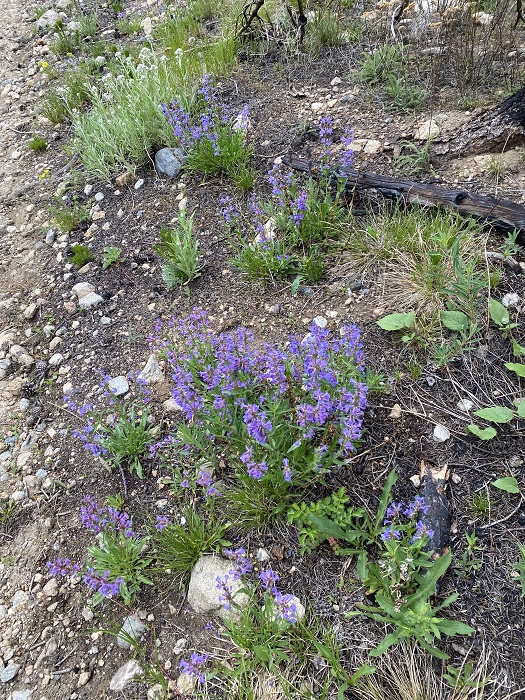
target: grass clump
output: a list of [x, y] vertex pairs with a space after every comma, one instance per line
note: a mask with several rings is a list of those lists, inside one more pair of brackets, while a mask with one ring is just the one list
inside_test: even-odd
[[161, 273], [164, 281], [169, 290], [173, 289], [176, 285], [188, 283], [200, 275], [200, 270], [198, 249], [199, 243], [193, 232], [193, 214], [189, 217], [183, 209], [178, 216], [178, 226], [164, 228], [160, 230], [161, 243], [154, 247], [155, 251], [166, 261], [162, 267]]
[[47, 140], [41, 136], [35, 135], [28, 141], [28, 148], [35, 152], [41, 152], [47, 150], [48, 146]]
[[83, 224], [89, 221], [90, 217], [87, 209], [84, 205], [80, 205], [77, 201], [74, 201], [71, 206], [62, 206], [64, 207], [54, 206], [50, 207], [49, 210], [62, 232], [71, 232]]

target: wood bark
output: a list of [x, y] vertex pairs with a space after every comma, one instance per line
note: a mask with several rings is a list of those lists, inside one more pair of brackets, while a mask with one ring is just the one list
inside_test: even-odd
[[451, 508], [445, 492], [448, 483], [449, 473], [447, 465], [440, 468], [428, 461], [422, 460], [421, 465], [421, 484], [419, 493], [428, 509], [427, 513], [423, 514], [421, 519], [428, 530], [432, 531], [432, 535], [429, 539], [428, 549], [434, 550], [434, 557], [441, 556], [447, 552], [450, 539]]
[[[348, 198], [369, 190], [379, 194], [386, 199], [396, 200], [406, 204], [451, 209], [463, 216], [471, 216], [478, 220], [490, 223], [494, 228], [506, 232], [519, 231], [521, 240], [525, 240], [525, 206], [489, 195], [483, 195], [461, 190], [445, 189], [434, 184], [421, 183], [347, 168], [342, 168], [331, 174], [333, 178], [341, 177], [345, 178], [345, 188]], [[287, 167], [317, 176], [321, 170], [319, 165], [293, 155], [284, 156], [282, 161]]]
[[431, 147], [431, 152], [438, 155], [444, 155], [456, 157], [507, 151], [516, 146], [525, 142], [525, 86], [499, 105], [482, 114], [465, 124], [453, 138], [436, 138]]

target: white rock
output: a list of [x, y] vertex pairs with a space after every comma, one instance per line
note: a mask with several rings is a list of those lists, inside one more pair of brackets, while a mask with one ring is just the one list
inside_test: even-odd
[[0, 673], [0, 682], [6, 683], [13, 679], [18, 673], [20, 669], [20, 664], [10, 662]]
[[418, 140], [425, 141], [436, 136], [440, 133], [440, 128], [434, 119], [430, 119], [418, 125], [415, 129], [413, 135], [414, 139]]
[[134, 678], [142, 673], [142, 669], [138, 662], [134, 660], [130, 660], [121, 666], [113, 676], [110, 682], [109, 688], [110, 690], [119, 692], [123, 690], [128, 684]]
[[400, 418], [402, 414], [402, 410], [400, 405], [396, 403], [392, 408], [389, 414], [389, 417], [393, 419], [398, 419]]
[[466, 412], [470, 412], [474, 406], [474, 404], [471, 400], [467, 399], [461, 399], [456, 405], [459, 410]]
[[414, 486], [415, 488], [419, 488], [421, 484], [421, 480], [420, 476], [416, 474], [416, 475], [411, 476], [410, 479], [409, 479]]
[[325, 103], [319, 102], [315, 102], [311, 104], [311, 107], [312, 111], [316, 112], [323, 108], [324, 104]]
[[503, 296], [501, 301], [503, 305], [507, 308], [517, 308], [520, 303], [520, 297], [517, 293], [510, 292]]
[[54, 367], [58, 366], [62, 361], [63, 359], [63, 355], [59, 353], [54, 353], [50, 358], [48, 362], [49, 366]]
[[153, 29], [151, 17], [147, 16], [140, 23], [145, 35], [149, 37], [152, 33]]
[[144, 183], [144, 179], [140, 178], [142, 179], [139, 179], [135, 182], [134, 187], [135, 190], [139, 190], [143, 185]]
[[71, 291], [76, 295], [79, 300], [86, 295], [95, 291], [95, 287], [91, 284], [87, 282], [81, 282], [74, 285]]
[[256, 557], [257, 561], [262, 563], [267, 561], [271, 558], [267, 550], [263, 548], [258, 548], [258, 549], [256, 553]]
[[163, 402], [163, 409], [167, 412], [173, 413], [180, 412], [183, 410], [181, 406], [180, 405], [176, 403], [175, 399], [171, 398], [170, 398]]
[[313, 323], [315, 323], [319, 328], [323, 329], [327, 327], [328, 323], [327, 319], [322, 316], [318, 316], [313, 319]]
[[148, 689], [147, 694], [147, 700], [165, 700], [166, 697], [164, 689], [161, 684], [155, 684]]
[[126, 377], [121, 375], [113, 378], [108, 382], [107, 387], [111, 394], [118, 396], [126, 394], [129, 390], [129, 384]]
[[196, 563], [191, 574], [187, 596], [188, 603], [196, 613], [213, 613], [223, 618], [238, 617], [239, 613], [239, 608], [227, 609], [219, 599], [220, 592], [217, 587], [216, 578], [229, 576], [228, 581], [237, 606], [244, 609], [249, 603], [249, 597], [244, 593], [237, 593], [243, 586], [242, 581], [234, 581], [229, 573], [232, 568], [232, 562], [221, 557], [210, 555], [204, 555]]
[[176, 682], [177, 689], [182, 696], [191, 695], [194, 691], [197, 683], [197, 679], [195, 676], [188, 673], [181, 673]]
[[37, 21], [37, 29], [41, 30], [45, 30], [55, 26], [60, 19], [59, 13], [52, 9], [49, 9], [41, 15]]
[[104, 301], [104, 298], [98, 294], [94, 292], [90, 292], [79, 299], [79, 307], [85, 310], [88, 310], [98, 305]]
[[440, 424], [436, 424], [433, 433], [433, 437], [436, 442], [444, 442], [449, 439], [451, 435], [449, 430], [444, 426]]
[[339, 85], [342, 81], [340, 77], [336, 76], [331, 80], [330, 84], [331, 86], [335, 86]]
[[120, 648], [125, 649], [131, 648], [131, 644], [128, 640], [128, 636], [137, 642], [140, 639], [147, 626], [135, 615], [129, 615], [124, 621], [124, 622], [117, 638], [117, 643]]
[[38, 307], [36, 303], [32, 303], [24, 310], [23, 315], [25, 319], [30, 320], [34, 317]]
[[138, 379], [145, 382], [149, 384], [155, 383], [159, 383], [164, 381], [164, 376], [162, 371], [154, 354], [151, 354], [149, 357], [145, 366], [138, 376]]
[[43, 586], [42, 591], [46, 596], [51, 597], [55, 597], [58, 593], [58, 584], [56, 578], [52, 578]]
[[183, 638], [179, 639], [179, 641], [178, 639], [173, 648], [173, 654], [176, 656], [180, 655], [183, 652], [187, 645], [187, 639]]
[[91, 677], [91, 672], [89, 671], [84, 671], [79, 674], [79, 675], [77, 683], [77, 688], [81, 688], [87, 684]]

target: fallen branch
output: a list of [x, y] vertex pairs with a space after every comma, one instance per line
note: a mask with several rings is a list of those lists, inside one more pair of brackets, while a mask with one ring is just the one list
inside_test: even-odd
[[[463, 216], [471, 216], [478, 220], [489, 223], [495, 228], [508, 233], [518, 229], [521, 238], [525, 241], [525, 206], [489, 195], [483, 195], [462, 190], [445, 189], [433, 184], [422, 183], [346, 168], [331, 172], [331, 178], [344, 178], [346, 193], [351, 196], [367, 191], [374, 191], [386, 199], [398, 201], [406, 204], [451, 209]], [[291, 154], [282, 158], [282, 163], [293, 169], [317, 176], [321, 171], [321, 166]]]
[[432, 531], [428, 548], [433, 550], [435, 557], [445, 554], [448, 549], [451, 521], [451, 508], [445, 493], [449, 475], [448, 466], [439, 468], [424, 459], [421, 463], [421, 485], [419, 491], [428, 509], [421, 519], [428, 530]]

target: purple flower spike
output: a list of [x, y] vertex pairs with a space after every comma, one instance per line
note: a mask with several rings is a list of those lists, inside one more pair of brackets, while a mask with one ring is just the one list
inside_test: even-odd
[[155, 528], [159, 531], [161, 531], [165, 528], [171, 524], [167, 516], [163, 515], [157, 515], [156, 518]]
[[279, 575], [271, 569], [267, 569], [262, 571], [259, 576], [264, 586], [265, 590], [274, 590], [275, 584], [279, 579]]
[[277, 617], [292, 624], [297, 623], [297, 609], [294, 596], [290, 594], [283, 594], [276, 590], [274, 597], [274, 603], [276, 607], [276, 611]]

